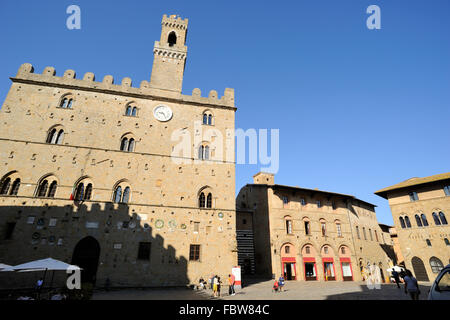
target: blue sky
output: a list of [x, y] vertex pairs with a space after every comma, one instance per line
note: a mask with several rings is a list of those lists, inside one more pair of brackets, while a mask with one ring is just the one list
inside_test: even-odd
[[[168, 2], [135, 0], [121, 1], [45, 1], [1, 0], [0, 8], [0, 101], [4, 101], [10, 85], [9, 77], [14, 76], [22, 63], [31, 62], [39, 74], [47, 66], [54, 66], [59, 76], [67, 69], [75, 69], [79, 78], [86, 72], [94, 72], [98, 80], [111, 73], [118, 82], [124, 77], [132, 77], [135, 87], [141, 81], [150, 79], [154, 41], [160, 38], [160, 22], [163, 14], [176, 14], [189, 19], [188, 45], [189, 49], [182, 93], [189, 94], [198, 86], [204, 94], [215, 88], [221, 96], [225, 87], [236, 88], [236, 128], [280, 129], [280, 168], [276, 178], [276, 183], [350, 194], [376, 205], [379, 222], [391, 224], [392, 220], [387, 201], [374, 195], [374, 191], [415, 176], [426, 176], [449, 171], [450, 69], [449, 0], [417, 1], [398, 0], [382, 1], [378, 0], [237, 1], [172, 1]], [[82, 13], [82, 30], [66, 29], [66, 8], [73, 3], [81, 7]], [[238, 165], [237, 169], [236, 190], [252, 180], [252, 175], [259, 171], [261, 165]], [[366, 8], [373, 3], [381, 8], [381, 30], [368, 30], [366, 26]]]

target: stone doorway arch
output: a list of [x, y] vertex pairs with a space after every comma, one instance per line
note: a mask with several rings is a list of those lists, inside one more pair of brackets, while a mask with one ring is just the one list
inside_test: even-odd
[[411, 261], [414, 272], [414, 275], [418, 281], [427, 281], [428, 283], [429, 279], [423, 261], [418, 257], [413, 257]]
[[81, 282], [83, 283], [87, 282], [95, 285], [98, 266], [100, 254], [100, 247], [99, 242], [94, 238], [89, 236], [84, 238], [78, 242], [74, 249], [71, 263], [78, 266], [82, 268], [81, 275]]

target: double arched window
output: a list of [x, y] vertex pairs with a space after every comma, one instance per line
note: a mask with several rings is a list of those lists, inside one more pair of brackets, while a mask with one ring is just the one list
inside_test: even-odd
[[123, 136], [121, 140], [120, 150], [126, 152], [133, 152], [135, 148], [135, 140], [130, 134], [126, 134], [128, 135]]
[[200, 193], [198, 197], [199, 203], [199, 208], [212, 208], [212, 192], [208, 189], [210, 188], [204, 188]]
[[18, 193], [20, 187], [21, 181], [21, 180], [17, 173], [16, 172], [10, 174], [6, 176], [1, 180], [0, 181], [0, 195], [9, 195], [16, 196]]
[[74, 101], [74, 100], [73, 96], [69, 94], [62, 97], [59, 104], [59, 108], [68, 109], [72, 109]]
[[213, 114], [208, 110], [203, 113], [202, 120], [203, 125], [213, 125]]
[[116, 203], [121, 203], [126, 204], [130, 202], [131, 198], [131, 188], [126, 182], [122, 182], [118, 184], [117, 184], [114, 190], [113, 198], [113, 202]]
[[126, 110], [125, 115], [128, 116], [136, 117], [137, 116], [138, 108], [135, 106], [131, 104], [129, 104], [126, 108]]
[[432, 215], [435, 223], [435, 225], [447, 225], [448, 223], [446, 219], [445, 215], [442, 211], [438, 214], [435, 212], [434, 211]]
[[56, 144], [60, 145], [63, 143], [64, 135], [64, 130], [61, 126], [57, 126], [52, 128], [48, 131], [46, 143], [51, 144]]
[[82, 201], [91, 200], [92, 197], [93, 185], [88, 179], [83, 179], [78, 183], [76, 188], [75, 191], [74, 200], [77, 201]]
[[403, 228], [411, 228], [411, 224], [410, 220], [408, 216], [404, 216], [406, 217], [400, 217], [399, 219], [401, 227], [401, 228], [405, 229]]
[[206, 144], [205, 143], [201, 145], [200, 146], [198, 150], [198, 159], [203, 160], [209, 160], [210, 158], [210, 147]]
[[38, 187], [36, 193], [36, 197], [43, 198], [54, 198], [56, 193], [58, 184], [56, 178], [53, 176], [48, 176], [46, 177], [41, 179], [38, 185]]

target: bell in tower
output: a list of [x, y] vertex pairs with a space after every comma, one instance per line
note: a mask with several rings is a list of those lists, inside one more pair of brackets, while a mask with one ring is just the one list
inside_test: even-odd
[[151, 77], [150, 86], [153, 88], [177, 92], [181, 93], [186, 58], [187, 56], [187, 47], [185, 46], [188, 22], [188, 19], [182, 19], [175, 15], [168, 16], [164, 14], [162, 21], [162, 29], [160, 41], [156, 41], [154, 47], [154, 59]]

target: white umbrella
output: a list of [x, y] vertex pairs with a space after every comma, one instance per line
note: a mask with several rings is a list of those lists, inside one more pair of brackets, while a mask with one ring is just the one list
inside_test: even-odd
[[394, 270], [398, 272], [400, 272], [404, 270], [403, 268], [398, 266], [395, 266], [386, 270], [389, 272], [392, 272]]
[[27, 272], [36, 271], [40, 271], [49, 270], [53, 271], [60, 270], [81, 270], [78, 266], [71, 265], [61, 261], [50, 258], [47, 259], [37, 260], [4, 269], [9, 270]]
[[11, 266], [9, 265], [4, 264], [0, 263], [0, 270], [7, 269], [7, 268], [11, 268]]

